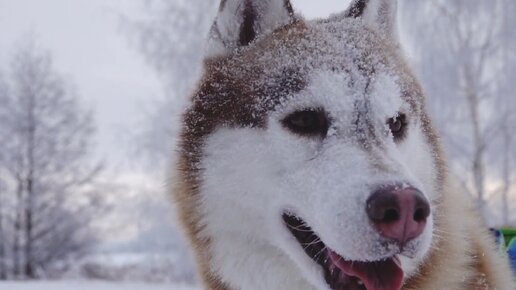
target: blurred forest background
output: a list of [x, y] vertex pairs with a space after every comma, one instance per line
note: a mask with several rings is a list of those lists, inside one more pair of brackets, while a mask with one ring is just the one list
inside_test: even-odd
[[[42, 31], [37, 21], [25, 31], [16, 27], [25, 16], [22, 8], [47, 2], [53, 9], [35, 9], [35, 14], [46, 14], [39, 20], [52, 22], [57, 8], [62, 18], [75, 2], [60, 0], [34, 1], [24, 0], [17, 4], [8, 0], [0, 0], [0, 45], [0, 280], [51, 279], [97, 279], [115, 281], [139, 281], [173, 283], [195, 283], [194, 268], [180, 231], [174, 221], [173, 207], [168, 203], [166, 189], [167, 177], [178, 127], [178, 118], [200, 73], [204, 41], [218, 6], [218, 1], [194, 0], [168, 0], [93, 1], [89, 4], [108, 7], [112, 28], [99, 27], [91, 10], [84, 18], [65, 18], [70, 22], [55, 24], [77, 38], [60, 39], [64, 43], [79, 43], [70, 47], [76, 69], [70, 69], [61, 59], [71, 59], [45, 46], [45, 36], [53, 31]], [[472, 196], [490, 226], [516, 226], [516, 10], [516, 0], [403, 0], [400, 4], [400, 25], [402, 44], [425, 89], [431, 114], [443, 138], [453, 174], [460, 180], [464, 193]], [[322, 1], [292, 0], [294, 8], [308, 18], [320, 17], [343, 10], [349, 1], [326, 0]], [[103, 44], [113, 57], [101, 56], [102, 66], [87, 65], [88, 54]], [[94, 33], [110, 28], [123, 44], [120, 48]], [[114, 87], [103, 95], [86, 87], [103, 82]], [[86, 30], [91, 26], [91, 33], [74, 33], [74, 21], [83, 21]], [[82, 37], [91, 40], [92, 48], [80, 45]], [[137, 64], [125, 66], [122, 61], [136, 59]], [[111, 73], [104, 66], [118, 66], [118, 71]], [[144, 84], [133, 90], [133, 83]]]

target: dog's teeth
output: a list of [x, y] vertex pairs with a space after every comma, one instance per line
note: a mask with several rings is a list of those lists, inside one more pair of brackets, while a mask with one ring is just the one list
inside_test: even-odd
[[361, 280], [357, 280], [357, 284], [362, 286], [363, 285], [364, 285], [362, 281]]

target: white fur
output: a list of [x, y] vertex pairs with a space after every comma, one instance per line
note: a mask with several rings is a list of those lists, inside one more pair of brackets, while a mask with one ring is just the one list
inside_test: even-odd
[[[419, 188], [429, 197], [433, 196], [435, 169], [431, 152], [417, 121], [412, 122], [407, 139], [400, 145], [395, 144], [384, 125], [386, 120], [409, 107], [402, 99], [395, 78], [380, 74], [374, 82], [369, 98], [373, 110], [369, 114], [382, 134], [387, 151], [375, 160], [355, 142], [353, 126], [354, 104], [364, 99], [364, 87], [348, 85], [348, 76], [343, 73], [320, 71], [314, 73], [307, 88], [271, 112], [266, 129], [219, 129], [207, 140], [202, 168], [201, 206], [206, 238], [211, 237], [212, 268], [235, 289], [329, 289], [322, 276], [322, 270], [304, 252], [283, 223], [281, 216], [284, 210], [293, 211], [307, 222], [327, 246], [348, 260], [373, 261], [392, 256], [395, 249], [383, 249], [378, 232], [370, 226], [365, 210], [366, 201], [376, 186], [391, 182], [407, 182]], [[323, 107], [333, 119], [332, 132], [325, 140], [309, 139], [292, 134], [279, 123], [285, 116], [297, 109]], [[423, 235], [411, 243], [414, 251], [409, 254], [412, 258], [403, 258], [402, 265], [409, 276], [429, 250], [433, 225], [431, 216]], [[380, 172], [371, 165], [377, 160], [385, 164], [391, 169], [387, 172]]]
[[[224, 9], [220, 11], [214, 23], [207, 47], [206, 54], [207, 58], [223, 55], [235, 50], [238, 46], [240, 31], [243, 20], [243, 13], [245, 8], [244, 1], [240, 0], [227, 0]], [[289, 22], [291, 18], [284, 6], [284, 0], [252, 0], [251, 3], [258, 14], [258, 18], [254, 28], [255, 28], [257, 35], [264, 35], [279, 27], [283, 26]]]
[[386, 38], [391, 40], [398, 41], [398, 33], [396, 17], [397, 15], [397, 1], [391, 0], [370, 0], [363, 17], [364, 21], [370, 26], [380, 31]]
[[[228, 281], [234, 289], [283, 289], [281, 285], [293, 285], [295, 289], [312, 289], [302, 277], [284, 252], [280, 250], [274, 242], [279, 241], [291, 241], [290, 248], [296, 247], [291, 235], [284, 227], [281, 223], [281, 213], [272, 207], [260, 205], [274, 204], [274, 197], [270, 195], [278, 190], [274, 187], [280, 180], [274, 181], [280, 172], [275, 168], [271, 149], [268, 144], [265, 132], [248, 129], [231, 130], [221, 129], [210, 138], [207, 148], [207, 156], [203, 164], [206, 169], [202, 191], [203, 208], [206, 219], [206, 236], [219, 237], [212, 240], [211, 249], [214, 270]], [[305, 263], [309, 263], [309, 257], [305, 256]], [[247, 166], [252, 164], [257, 166]]]

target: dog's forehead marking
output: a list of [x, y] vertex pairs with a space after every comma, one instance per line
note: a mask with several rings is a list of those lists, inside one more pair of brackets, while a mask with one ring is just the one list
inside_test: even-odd
[[[222, 114], [209, 114], [218, 118], [210, 120], [218, 126], [247, 126], [262, 127], [267, 113], [271, 111], [286, 98], [293, 96], [307, 86], [308, 79], [315, 70], [346, 72], [349, 76], [349, 87], [366, 89], [371, 80], [381, 71], [388, 71], [392, 74], [399, 74], [396, 62], [398, 58], [394, 48], [389, 48], [379, 36], [362, 26], [361, 22], [351, 19], [346, 19], [336, 23], [311, 22], [307, 23], [298, 21], [281, 29], [268, 38], [263, 39], [250, 48], [236, 53], [228, 58], [211, 62], [207, 67], [207, 77], [198, 93], [194, 98], [194, 103], [202, 106], [194, 106], [194, 110], [210, 107], [211, 111], [226, 112]], [[255, 118], [244, 117], [244, 114]]]

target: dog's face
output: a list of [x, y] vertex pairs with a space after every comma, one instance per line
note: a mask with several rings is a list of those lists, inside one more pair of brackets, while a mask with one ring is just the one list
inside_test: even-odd
[[[197, 212], [202, 229], [198, 234], [209, 240], [213, 271], [235, 287], [246, 285], [245, 269], [248, 264], [256, 264], [249, 271], [260, 270], [259, 262], [269, 265], [275, 262], [292, 265], [311, 286], [317, 289], [400, 289], [404, 277], [412, 275], [429, 251], [432, 241], [435, 205], [439, 197], [439, 162], [434, 137], [424, 110], [422, 93], [415, 79], [400, 58], [387, 14], [369, 23], [359, 17], [369, 12], [367, 1], [355, 1], [355, 5], [344, 14], [328, 20], [308, 22], [295, 21], [256, 41], [252, 46], [210, 61], [207, 75], [186, 118], [183, 149], [192, 166], [198, 188]], [[246, 249], [274, 253], [275, 257], [260, 261], [259, 252], [249, 253]], [[234, 1], [228, 1], [221, 9], [221, 14], [228, 13]], [[389, 11], [388, 0], [374, 4]], [[381, 23], [376, 27], [370, 27], [370, 23]]]

